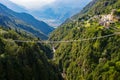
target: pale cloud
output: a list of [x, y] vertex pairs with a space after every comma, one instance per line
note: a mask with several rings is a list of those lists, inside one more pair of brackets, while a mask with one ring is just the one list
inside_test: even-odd
[[56, 1], [54, 0], [9, 0], [12, 2], [16, 4], [25, 8], [29, 10], [36, 10], [41, 8], [54, 2]]
[[20, 6], [24, 8], [29, 11], [33, 11], [44, 10], [44, 9], [49, 7], [50, 8], [55, 9], [55, 10], [61, 7], [66, 7], [75, 8], [79, 8], [83, 6], [92, 0], [7, 0], [10, 1], [13, 3], [15, 3], [15, 4]]

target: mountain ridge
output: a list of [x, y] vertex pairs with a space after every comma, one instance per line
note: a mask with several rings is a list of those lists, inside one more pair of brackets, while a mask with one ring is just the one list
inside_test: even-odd
[[[59, 68], [63, 76], [66, 80], [118, 80], [120, 79], [119, 74], [120, 76], [120, 64], [119, 66], [120, 60], [120, 35], [118, 34], [115, 35], [102, 38], [100, 38], [100, 37], [105, 36], [112, 34], [115, 34], [116, 32], [120, 32], [120, 5], [120, 1], [118, 0], [98, 0], [96, 3], [87, 8], [87, 6], [85, 7], [87, 11], [83, 12], [83, 14], [77, 14], [76, 19], [75, 17], [76, 20], [71, 21], [67, 22], [62, 25], [52, 33], [49, 39], [55, 41], [72, 41], [74, 42], [66, 43], [57, 43], [54, 45], [55, 49], [55, 54], [54, 52], [55, 57], [55, 61], [59, 66]], [[76, 40], [78, 40], [80, 41], [78, 43]], [[95, 37], [99, 37], [99, 38], [98, 39]], [[79, 40], [83, 40], [84, 41], [81, 41]]]
[[[40, 37], [41, 35], [41, 39], [47, 39], [48, 34], [55, 29], [49, 26], [45, 23], [41, 21], [36, 20], [34, 17], [26, 13], [18, 13], [13, 11], [9, 9], [5, 6], [1, 4], [0, 5], [0, 11], [1, 15], [0, 13], [1, 16], [7, 17], [10, 19], [8, 20], [13, 19], [11, 21], [7, 22], [3, 19], [5, 18], [2, 19], [4, 23], [5, 24], [10, 27], [10, 26], [11, 25], [8, 25], [6, 24], [11, 22], [11, 24], [15, 24], [15, 26], [11, 26], [13, 29], [13, 27], [16, 27], [16, 29], [18, 25], [20, 29], [22, 27], [23, 30], [27, 31], [34, 34], [36, 34], [34, 35]], [[30, 30], [31, 30], [33, 31], [29, 31], [30, 28]], [[29, 29], [28, 30], [27, 29], [28, 27]], [[22, 24], [23, 22], [24, 24]], [[2, 26], [4, 26], [3, 24]], [[21, 26], [23, 25], [23, 27]], [[26, 29], [25, 28], [26, 25]], [[24, 27], [24, 29], [23, 28]]]

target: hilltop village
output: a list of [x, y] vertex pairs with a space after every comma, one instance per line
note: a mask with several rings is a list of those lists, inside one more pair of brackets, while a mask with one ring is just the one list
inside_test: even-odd
[[99, 24], [100, 26], [104, 26], [104, 28], [110, 28], [110, 26], [116, 22], [119, 22], [120, 21], [120, 17], [119, 14], [120, 14], [119, 10], [116, 10], [115, 9], [111, 10], [112, 11], [108, 14], [96, 15], [93, 16], [89, 15], [88, 15], [84, 18], [86, 19], [81, 19], [79, 20], [84, 22], [86, 27], [90, 27], [88, 26], [92, 25], [91, 22], [95, 22]]
[[112, 11], [110, 14], [105, 15], [101, 15], [101, 20], [100, 18], [99, 24], [107, 28], [111, 27], [110, 26], [110, 24], [114, 24], [114, 22], [120, 21], [120, 17], [116, 15], [116, 11], [117, 12], [115, 9], [113, 10]]

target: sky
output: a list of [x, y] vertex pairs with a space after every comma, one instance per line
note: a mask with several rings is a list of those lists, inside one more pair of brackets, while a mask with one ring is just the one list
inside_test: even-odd
[[[0, 0], [0, 3], [2, 3], [8, 7], [9, 8], [15, 11], [20, 12], [26, 12], [31, 14], [35, 17], [40, 20], [44, 20], [45, 21], [49, 24], [54, 26], [54, 25], [58, 26], [60, 24], [66, 19], [74, 14], [78, 13], [78, 11], [79, 13], [81, 9], [91, 1], [93, 0]], [[58, 19], [60, 19], [61, 18], [65, 18], [63, 19], [62, 19], [58, 21]], [[68, 16], [65, 15], [69, 14], [68, 15]], [[61, 23], [56, 23], [59, 22]], [[67, 17], [64, 17], [65, 16]]]
[[47, 5], [54, 3], [56, 0], [8, 0], [18, 5], [23, 7], [28, 10], [38, 10], [42, 8]]
[[57, 7], [55, 6], [59, 5], [63, 6], [61, 5], [65, 6], [66, 4], [66, 6], [79, 7], [80, 5], [84, 5], [87, 1], [88, 2], [92, 0], [0, 0], [0, 2], [7, 3], [7, 5], [10, 4], [6, 2], [10, 2], [15, 3], [15, 4], [20, 6], [27, 10], [31, 10], [34, 11], [42, 9], [48, 6], [53, 7]]

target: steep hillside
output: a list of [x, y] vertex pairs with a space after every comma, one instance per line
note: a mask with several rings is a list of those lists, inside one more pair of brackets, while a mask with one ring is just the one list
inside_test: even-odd
[[79, 17], [81, 17], [86, 14], [89, 10], [90, 9], [91, 9], [98, 0], [92, 0], [89, 4], [84, 7], [80, 12], [67, 19], [63, 24], [73, 21], [75, 21], [79, 19]]
[[82, 9], [84, 10], [82, 10], [77, 14], [73, 16], [64, 23], [71, 22], [71, 20], [79, 20], [77, 19], [82, 18], [86, 16], [92, 16], [102, 14], [109, 14], [107, 13], [111, 12], [111, 10], [115, 8], [115, 9], [119, 9], [120, 5], [119, 6], [120, 2], [119, 0], [92, 0], [87, 6]]
[[16, 40], [24, 40], [22, 41], [29, 40], [38, 40], [32, 37], [28, 36], [27, 36], [23, 34], [19, 34], [12, 30], [0, 28], [0, 80], [62, 80], [59, 73], [58, 72], [57, 67], [50, 62], [47, 57], [46, 54], [51, 54], [51, 51], [48, 46], [47, 46], [43, 44], [31, 42], [25, 43], [13, 41]]
[[41, 39], [47, 39], [48, 37], [36, 29], [32, 26], [20, 20], [13, 17], [3, 16], [5, 15], [0, 15], [0, 24], [1, 26], [5, 26], [5, 28], [10, 28], [14, 30], [17, 30], [19, 32], [23, 32], [23, 31], [27, 33], [25, 34], [30, 34], [34, 36], [39, 37]]
[[20, 14], [15, 14], [17, 18], [18, 18], [24, 21], [33, 26], [37, 29], [42, 32], [46, 35], [50, 35], [48, 34], [54, 30], [54, 28], [49, 26], [49, 25], [42, 21], [40, 21], [36, 19], [32, 16], [26, 13], [18, 13]]
[[50, 40], [57, 41], [66, 41], [66, 44], [65, 42], [57, 43], [54, 44], [56, 50], [54, 56], [55, 61], [59, 66], [60, 72], [61, 70], [62, 75], [65, 79], [66, 80], [118, 80], [120, 79], [119, 75], [120, 75], [120, 31], [120, 1], [118, 0], [98, 0], [96, 3], [91, 6], [88, 10], [83, 13], [85, 14], [81, 14], [77, 17], [75, 17], [79, 20], [72, 22], [68, 22], [64, 24], [54, 31], [51, 35]]
[[77, 14], [73, 16], [72, 15], [72, 19], [77, 19], [81, 16], [88, 12], [94, 5], [97, 1], [100, 1], [98, 0], [93, 0], [85, 7]]
[[25, 31], [29, 32], [42, 39], [47, 39], [47, 35], [52, 31], [55, 30], [53, 28], [49, 26], [45, 23], [41, 21], [36, 20], [34, 17], [26, 13], [17, 13], [11, 10], [4, 6], [5, 5], [0, 4], [0, 21], [1, 19], [0, 25], [8, 27], [15, 29], [21, 29]]

